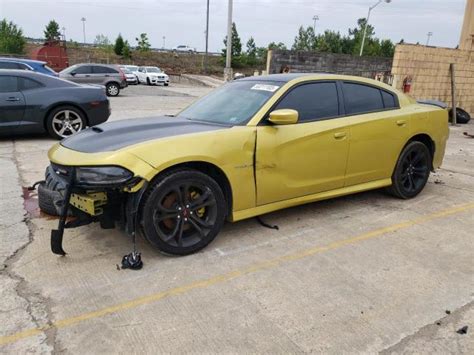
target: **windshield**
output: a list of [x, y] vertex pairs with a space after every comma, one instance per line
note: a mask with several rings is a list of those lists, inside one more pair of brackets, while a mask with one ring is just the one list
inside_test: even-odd
[[225, 85], [199, 100], [181, 112], [178, 116], [193, 120], [204, 121], [223, 124], [229, 124], [233, 125], [246, 123], [280, 87], [281, 83], [275, 82], [241, 81], [235, 81]]
[[133, 71], [137, 71], [138, 69], [138, 67], [136, 66], [127, 66], [126, 68], [129, 70], [133, 72]]
[[131, 74], [131, 71], [128, 69], [124, 67], [119, 68], [121, 69], [124, 74]]
[[155, 67], [148, 67], [146, 68], [147, 72], [152, 73], [159, 73], [162, 71], [159, 68]]

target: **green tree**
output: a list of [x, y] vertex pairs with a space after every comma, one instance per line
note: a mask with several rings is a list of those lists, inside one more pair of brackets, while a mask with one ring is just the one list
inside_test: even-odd
[[257, 50], [255, 42], [252, 36], [246, 43], [247, 50], [246, 51], [246, 63], [249, 65], [255, 65], [257, 62]]
[[[352, 54], [357, 55], [359, 54], [362, 41], [363, 34], [364, 32], [364, 28], [367, 22], [367, 18], [359, 18], [357, 22], [358, 26], [349, 30], [349, 36], [351, 36], [353, 40]], [[374, 27], [368, 23], [366, 31], [365, 41], [363, 54], [367, 52], [371, 52], [369, 48], [372, 42], [372, 39], [375, 34]]]
[[315, 48], [315, 37], [313, 28], [309, 25], [306, 29], [302, 26], [300, 26], [298, 33], [298, 34], [295, 38], [294, 43], [292, 47], [293, 50], [299, 50], [308, 51]]
[[126, 40], [124, 43], [123, 49], [122, 50], [122, 54], [123, 58], [130, 59], [131, 57], [131, 50], [129, 42]]
[[13, 54], [21, 54], [24, 52], [24, 48], [26, 41], [23, 35], [22, 29], [18, 27], [12, 21], [8, 22], [5, 18], [0, 23], [0, 53]]
[[102, 34], [97, 34], [94, 40], [94, 45], [101, 48], [104, 48], [111, 45], [110, 41], [107, 36], [106, 36]]
[[392, 42], [391, 40], [387, 39], [383, 40], [382, 40], [380, 44], [380, 55], [386, 57], [392, 57], [394, 56], [395, 46]]
[[275, 43], [276, 42], [272, 42], [268, 44], [268, 49], [272, 49], [287, 50], [287, 48], [285, 44], [281, 42]]
[[123, 52], [125, 44], [123, 38], [119, 32], [118, 38], [117, 36], [114, 46], [114, 51], [116, 55], [123, 55]]
[[149, 52], [151, 47], [146, 33], [141, 33], [139, 38], [136, 38], [137, 44], [137, 50], [141, 52]]
[[[231, 51], [231, 60], [232, 64], [230, 65], [237, 67], [241, 65], [242, 63], [242, 43], [237, 31], [236, 24], [232, 22], [231, 46], [232, 44]], [[228, 36], [226, 36], [223, 41], [225, 46], [223, 50], [222, 51], [222, 55], [225, 60], [226, 55], [227, 37]]]
[[59, 30], [59, 24], [54, 20], [50, 20], [46, 27], [45, 28], [44, 32], [44, 36], [47, 41], [55, 40], [59, 40], [61, 36], [61, 34]]

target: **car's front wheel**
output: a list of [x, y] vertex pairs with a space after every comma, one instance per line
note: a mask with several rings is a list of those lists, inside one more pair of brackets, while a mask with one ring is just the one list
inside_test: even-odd
[[118, 84], [116, 83], [110, 83], [106, 85], [106, 92], [107, 96], [118, 96], [120, 92], [120, 88]]
[[58, 139], [62, 139], [70, 136], [80, 131], [86, 127], [86, 120], [82, 112], [76, 108], [71, 106], [62, 106], [54, 109], [50, 112], [46, 120], [46, 128], [49, 134], [54, 138]]
[[426, 145], [418, 141], [413, 141], [406, 145], [399, 158], [392, 176], [392, 186], [389, 187], [389, 192], [395, 196], [404, 199], [412, 198], [419, 194], [423, 189], [427, 182], [431, 170], [432, 162], [432, 157], [430, 152]]
[[227, 211], [224, 195], [219, 185], [210, 177], [196, 170], [184, 169], [167, 173], [151, 185], [145, 197], [141, 210], [141, 222], [145, 238], [153, 245], [163, 252], [176, 255], [187, 255], [200, 250], [209, 244], [218, 234], [224, 222]]

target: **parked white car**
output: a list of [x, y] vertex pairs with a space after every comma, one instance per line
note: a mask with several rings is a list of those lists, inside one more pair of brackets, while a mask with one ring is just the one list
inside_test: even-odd
[[179, 45], [175, 47], [174, 46], [173, 51], [186, 52], [188, 52], [193, 53], [191, 52], [196, 52], [196, 48], [185, 45]]
[[169, 86], [169, 76], [159, 69], [161, 68], [149, 66], [145, 66], [143, 67], [139, 67], [138, 72], [138, 77], [139, 83], [150, 85], [155, 85], [162, 84], [165, 86]]
[[120, 70], [124, 73], [126, 80], [128, 84], [134, 84], [132, 85], [138, 84], [138, 79], [136, 75], [125, 66], [119, 66]]
[[135, 65], [124, 65], [125, 69], [126, 68], [132, 73], [136, 76], [137, 80], [138, 83], [138, 71], [139, 67]]

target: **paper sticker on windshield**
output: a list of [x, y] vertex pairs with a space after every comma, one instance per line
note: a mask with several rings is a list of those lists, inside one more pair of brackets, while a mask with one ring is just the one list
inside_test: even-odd
[[265, 91], [274, 92], [280, 87], [273, 85], [259, 84], [255, 84], [252, 88], [251, 86], [251, 90], [260, 90]]

